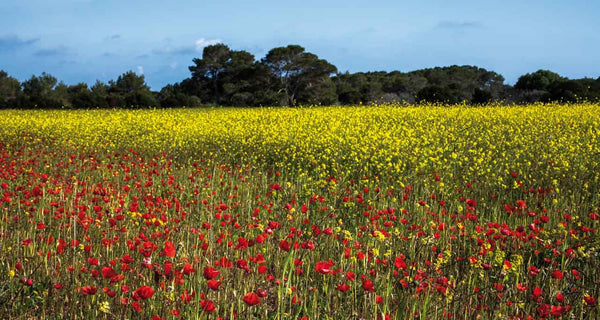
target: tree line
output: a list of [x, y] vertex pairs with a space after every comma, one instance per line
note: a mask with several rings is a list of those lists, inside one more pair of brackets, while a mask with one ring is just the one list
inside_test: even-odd
[[547, 70], [540, 70], [520, 76], [514, 87], [506, 84], [503, 77], [495, 72], [473, 66], [459, 66], [439, 67], [406, 72], [375, 72], [339, 73], [334, 65], [296, 44], [271, 49], [264, 58], [258, 60], [249, 52], [242, 50], [233, 50], [223, 43], [204, 47], [201, 58], [195, 58], [189, 69], [192, 75], [178, 83], [167, 85], [157, 92], [150, 89], [143, 76], [129, 71], [106, 83], [98, 81], [91, 87], [84, 83], [67, 85], [46, 72], [33, 77], [21, 83], [0, 69], [0, 108], [115, 108], [172, 107], [210, 105], [235, 106], [290, 106], [316, 104], [326, 105], [337, 104], [409, 103], [432, 102], [481, 104], [496, 101], [507, 103], [599, 101], [600, 97], [600, 78], [569, 79]]

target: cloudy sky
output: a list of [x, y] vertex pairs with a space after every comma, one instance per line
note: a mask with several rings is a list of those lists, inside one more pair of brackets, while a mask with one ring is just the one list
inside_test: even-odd
[[272, 47], [298, 44], [337, 66], [339, 71], [408, 71], [428, 67], [469, 64], [496, 71], [504, 76], [508, 83], [514, 83], [519, 75], [539, 69], [549, 69], [571, 78], [600, 77], [600, 0], [561, 1], [534, 0], [474, 1], [405, 1], [301, 0], [274, 1], [130, 0], [1, 0], [0, 8], [0, 69], [21, 80], [45, 71], [70, 84], [111, 80], [129, 69], [143, 74], [153, 89], [158, 90], [166, 84], [180, 81], [189, 76], [188, 68], [206, 45], [222, 42], [237, 50], [247, 50], [260, 60]]

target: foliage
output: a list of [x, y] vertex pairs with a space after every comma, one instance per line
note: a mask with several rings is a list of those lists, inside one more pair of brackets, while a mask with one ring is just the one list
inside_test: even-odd
[[18, 100], [21, 96], [21, 91], [20, 84], [18, 80], [14, 78], [9, 76], [6, 72], [0, 70], [0, 108], [7, 108], [17, 103]]
[[233, 50], [223, 43], [204, 47], [201, 58], [194, 58], [190, 67], [191, 77], [176, 83], [167, 85], [157, 92], [152, 92], [146, 83], [144, 76], [129, 71], [106, 84], [99, 81], [90, 89], [84, 83], [68, 86], [49, 74], [34, 76], [22, 83], [0, 70], [0, 108], [119, 108], [190, 107], [206, 105], [221, 106], [271, 106], [380, 104], [393, 103], [411, 104], [419, 102], [481, 105], [490, 102], [501, 102], [505, 104], [523, 104], [539, 102], [596, 102], [600, 100], [600, 79], [568, 79], [548, 70], [541, 70], [521, 76], [514, 87], [504, 83], [504, 78], [495, 72], [469, 65], [440, 67], [410, 71], [339, 73], [334, 65], [297, 45], [273, 48], [259, 61], [250, 53], [244, 50]]
[[332, 92], [333, 88], [332, 83], [329, 79], [330, 75], [337, 71], [335, 66], [311, 53], [305, 52], [304, 48], [298, 45], [289, 45], [286, 47], [279, 47], [270, 50], [262, 61], [272, 72], [277, 79], [279, 83], [277, 87], [283, 96], [288, 106], [293, 106], [298, 104], [314, 102], [315, 103], [322, 103], [321, 99], [329, 100], [332, 93], [321, 95], [322, 91]]
[[566, 79], [555, 73], [548, 70], [538, 70], [537, 72], [531, 73], [526, 74], [520, 77], [514, 87], [521, 90], [535, 90], [546, 91], [550, 86], [556, 82], [561, 81]]

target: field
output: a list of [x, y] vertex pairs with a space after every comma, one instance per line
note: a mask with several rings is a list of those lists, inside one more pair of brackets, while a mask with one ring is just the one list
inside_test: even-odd
[[545, 318], [590, 319], [599, 318], [600, 264], [600, 104], [551, 105], [522, 106], [368, 106], [346, 107], [171, 109], [160, 110], [0, 111], [0, 318], [175, 319], [514, 319]]

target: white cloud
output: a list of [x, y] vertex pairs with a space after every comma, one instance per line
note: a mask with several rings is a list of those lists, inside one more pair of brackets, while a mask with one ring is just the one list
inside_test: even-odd
[[196, 40], [195, 44], [195, 48], [197, 52], [202, 52], [203, 48], [208, 46], [217, 44], [222, 42], [222, 40], [220, 39], [214, 39], [208, 40], [204, 38], [199, 38], [201, 39]]
[[143, 66], [137, 66], [137, 72], [135, 72], [139, 75], [143, 75], [144, 73], [144, 71]]
[[177, 68], [178, 64], [176, 61], [172, 61], [174, 62], [171, 62], [169, 66], [173, 69]]

